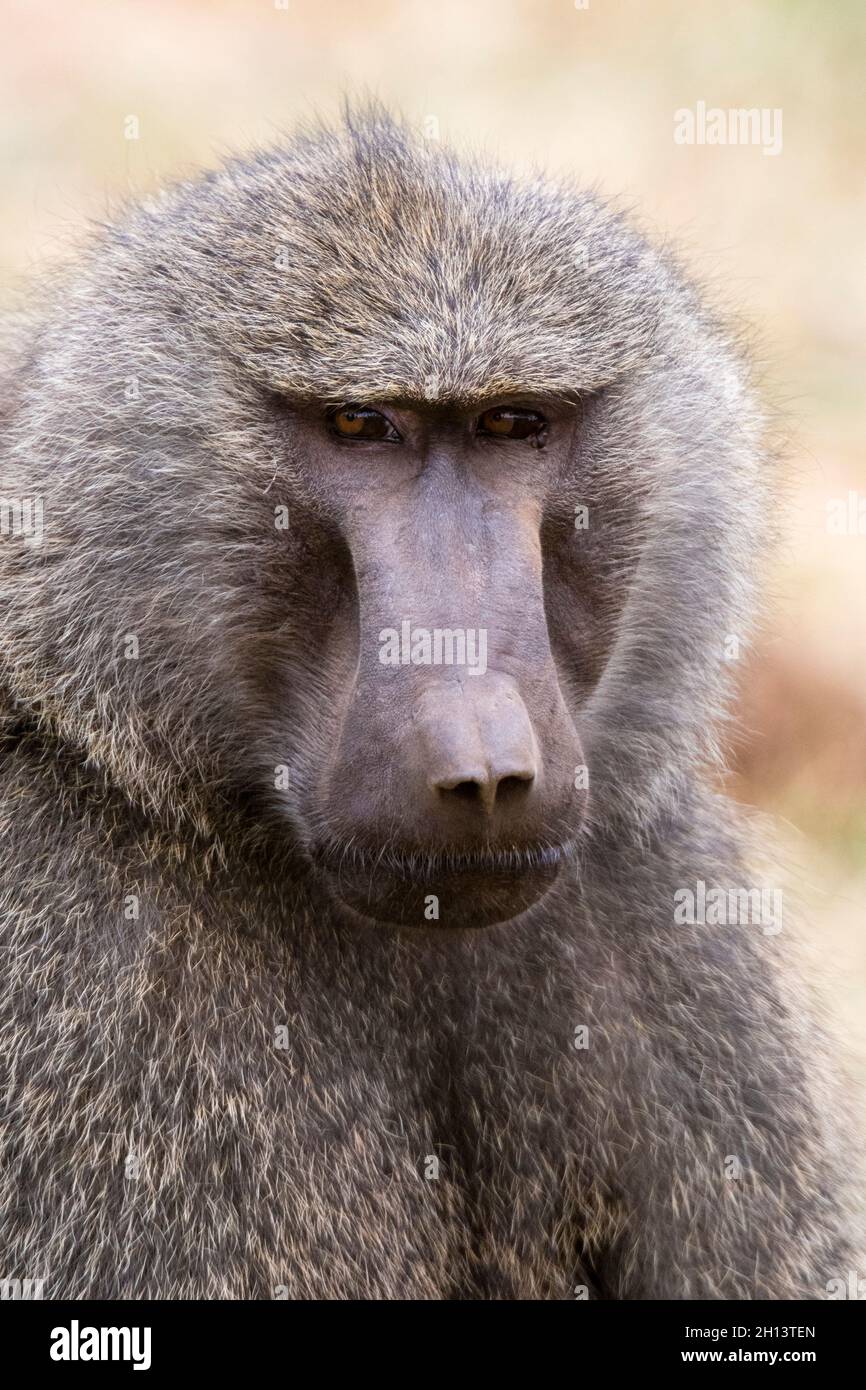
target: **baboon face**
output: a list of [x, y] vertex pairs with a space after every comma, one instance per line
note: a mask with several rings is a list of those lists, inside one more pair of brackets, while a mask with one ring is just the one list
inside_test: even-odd
[[[158, 272], [177, 288], [178, 314], [196, 340], [216, 345], [204, 375], [232, 372], [198, 441], [217, 460], [224, 552], [254, 556], [243, 581], [213, 578], [214, 626], [232, 641], [218, 680], [232, 688], [243, 778], [265, 789], [277, 826], [293, 832], [339, 902], [377, 922], [426, 925], [426, 899], [437, 897], [439, 927], [493, 925], [523, 912], [548, 891], [574, 849], [587, 809], [582, 710], [604, 671], [624, 597], [639, 452], [616, 404], [651, 345], [655, 318], [640, 244], [592, 205], [460, 169], [434, 149], [421, 151], [392, 127], [319, 147], [315, 173], [279, 156], [182, 199], [175, 235], [183, 255], [159, 257]], [[602, 500], [593, 477], [600, 457], [618, 459]], [[591, 533], [575, 531], [575, 507], [598, 501]], [[227, 489], [242, 477], [246, 495], [226, 508]], [[272, 525], [281, 504], [288, 515], [284, 531]], [[228, 589], [245, 611], [226, 612]]]
[[[584, 812], [583, 751], [549, 628], [554, 621], [566, 632], [580, 627], [573, 569], [579, 548], [572, 517], [555, 521], [591, 409], [586, 403], [520, 396], [464, 403], [348, 402], [335, 407], [274, 401], [277, 453], [292, 460], [290, 509], [294, 535], [305, 538], [289, 585], [316, 614], [305, 659], [321, 667], [321, 694], [298, 699], [298, 675], [291, 675], [295, 727], [320, 725], [314, 762], [307, 744], [289, 778], [311, 853], [339, 899], [368, 918], [424, 925], [426, 898], [436, 895], [441, 925], [485, 925], [518, 915], [549, 888], [571, 850]], [[581, 641], [570, 657], [569, 678], [591, 683], [598, 654], [584, 622]], [[563, 612], [560, 589], [570, 594], [571, 613]], [[259, 698], [281, 686], [266, 678]]]
[[[40, 378], [28, 378], [45, 438], [65, 442], [36, 478], [28, 439], [10, 493], [47, 493], [46, 543], [37, 555], [20, 546], [0, 628], [20, 650], [20, 680], [30, 698], [140, 805], [211, 834], [225, 814], [294, 848], [347, 908], [380, 922], [447, 926], [493, 924], [525, 911], [550, 888], [589, 821], [653, 815], [701, 746], [705, 710], [716, 707], [722, 660], [695, 662], [695, 652], [716, 650], [742, 594], [725, 548], [737, 531], [725, 475], [750, 422], [725, 384], [737, 375], [720, 352], [707, 350], [667, 267], [619, 218], [589, 197], [471, 167], [381, 121], [229, 166], [139, 210], [94, 252]], [[43, 625], [35, 648], [26, 586], [39, 586]]]

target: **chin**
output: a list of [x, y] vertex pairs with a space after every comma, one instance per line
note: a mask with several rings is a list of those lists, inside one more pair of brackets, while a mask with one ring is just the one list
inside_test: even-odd
[[330, 851], [321, 868], [332, 897], [353, 914], [374, 924], [433, 930], [475, 929], [495, 926], [517, 918], [542, 901], [556, 881], [571, 852], [568, 845], [494, 854], [460, 855], [418, 851], [396, 854], [391, 850], [343, 857]]

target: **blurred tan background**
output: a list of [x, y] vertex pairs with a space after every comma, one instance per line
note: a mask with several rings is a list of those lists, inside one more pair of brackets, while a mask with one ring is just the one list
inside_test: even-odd
[[[490, 151], [517, 166], [543, 164], [623, 196], [651, 232], [674, 239], [719, 303], [737, 312], [753, 335], [769, 397], [782, 413], [790, 443], [791, 496], [779, 507], [784, 541], [772, 565], [774, 599], [757, 656], [744, 664], [742, 706], [749, 737], [736, 751], [735, 791], [779, 820], [783, 857], [803, 906], [814, 955], [830, 980], [830, 1004], [866, 1077], [866, 534], [827, 531], [827, 502], [866, 491], [863, 445], [866, 288], [863, 227], [866, 208], [866, 9], [859, 0], [726, 0], [588, 0], [432, 0], [103, 0], [7, 0], [3, 7], [0, 76], [3, 212], [0, 224], [0, 304], [14, 305], [30, 277], [69, 254], [89, 218], [102, 218], [119, 199], [253, 143], [270, 142], [299, 115], [334, 111], [342, 91], [369, 90], [396, 104], [427, 130]], [[681, 146], [673, 141], [674, 111], [702, 101], [711, 107], [782, 108], [784, 148], [773, 158], [755, 146]], [[139, 139], [126, 139], [130, 115], [139, 121]]]

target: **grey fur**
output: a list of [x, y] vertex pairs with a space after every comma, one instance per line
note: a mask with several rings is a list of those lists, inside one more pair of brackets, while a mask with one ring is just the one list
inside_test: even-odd
[[[817, 1298], [852, 1266], [852, 1196], [827, 1092], [826, 1048], [803, 1000], [786, 933], [673, 926], [673, 891], [695, 883], [751, 885], [739, 814], [706, 786], [727, 695], [726, 634], [748, 635], [770, 483], [762, 420], [737, 349], [705, 312], [676, 267], [595, 197], [460, 162], [373, 108], [170, 190], [104, 229], [6, 374], [0, 493], [45, 498], [45, 542], [0, 541], [2, 1046], [2, 1276], [45, 1278], [54, 1297], [409, 1297], [571, 1298], [577, 1285], [605, 1298]], [[366, 930], [331, 906], [304, 857], [308, 829], [294, 791], [332, 742], [330, 660], [309, 661], [309, 632], [333, 601], [308, 574], [291, 610], [279, 604], [283, 574], [301, 575], [308, 534], [274, 535], [273, 506], [296, 500], [263, 392], [300, 400], [470, 400], [516, 390], [585, 398], [603, 386], [579, 462], [552, 507], [551, 524], [567, 529], [577, 502], [591, 506], [584, 551], [610, 599], [603, 672], [591, 688], [571, 688], [591, 775], [591, 807], [574, 865], [526, 917], [476, 934]], [[277, 807], [241, 793], [266, 779], [283, 752], [295, 775]], [[578, 588], [554, 638], [582, 620]], [[141, 659], [125, 660], [124, 635], [140, 638]], [[275, 683], [292, 691], [287, 710], [269, 700]], [[589, 1025], [589, 1048], [574, 1049], [574, 1028]], [[724, 1176], [730, 1154], [744, 1163], [739, 1180]], [[440, 1158], [439, 1179], [425, 1178], [426, 1156]], [[123, 915], [128, 894], [141, 903], [137, 921]]]

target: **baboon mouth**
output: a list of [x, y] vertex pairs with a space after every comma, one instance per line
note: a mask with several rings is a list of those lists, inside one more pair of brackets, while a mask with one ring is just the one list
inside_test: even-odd
[[518, 876], [536, 869], [558, 866], [575, 853], [575, 841], [547, 842], [540, 841], [519, 846], [512, 845], [496, 846], [486, 845], [470, 848], [452, 846], [432, 847], [385, 842], [379, 846], [360, 844], [350, 839], [345, 841], [334, 838], [320, 842], [314, 849], [314, 857], [321, 866], [333, 872], [339, 872], [348, 867], [374, 873], [381, 871], [398, 874], [409, 880], [418, 877], [469, 872], [510, 873]]
[[384, 845], [378, 851], [350, 844], [329, 844], [315, 856], [335, 897], [366, 918], [403, 926], [468, 928], [493, 925], [519, 916], [545, 895], [574, 851], [573, 842], [516, 847], [464, 849], [421, 849]]

